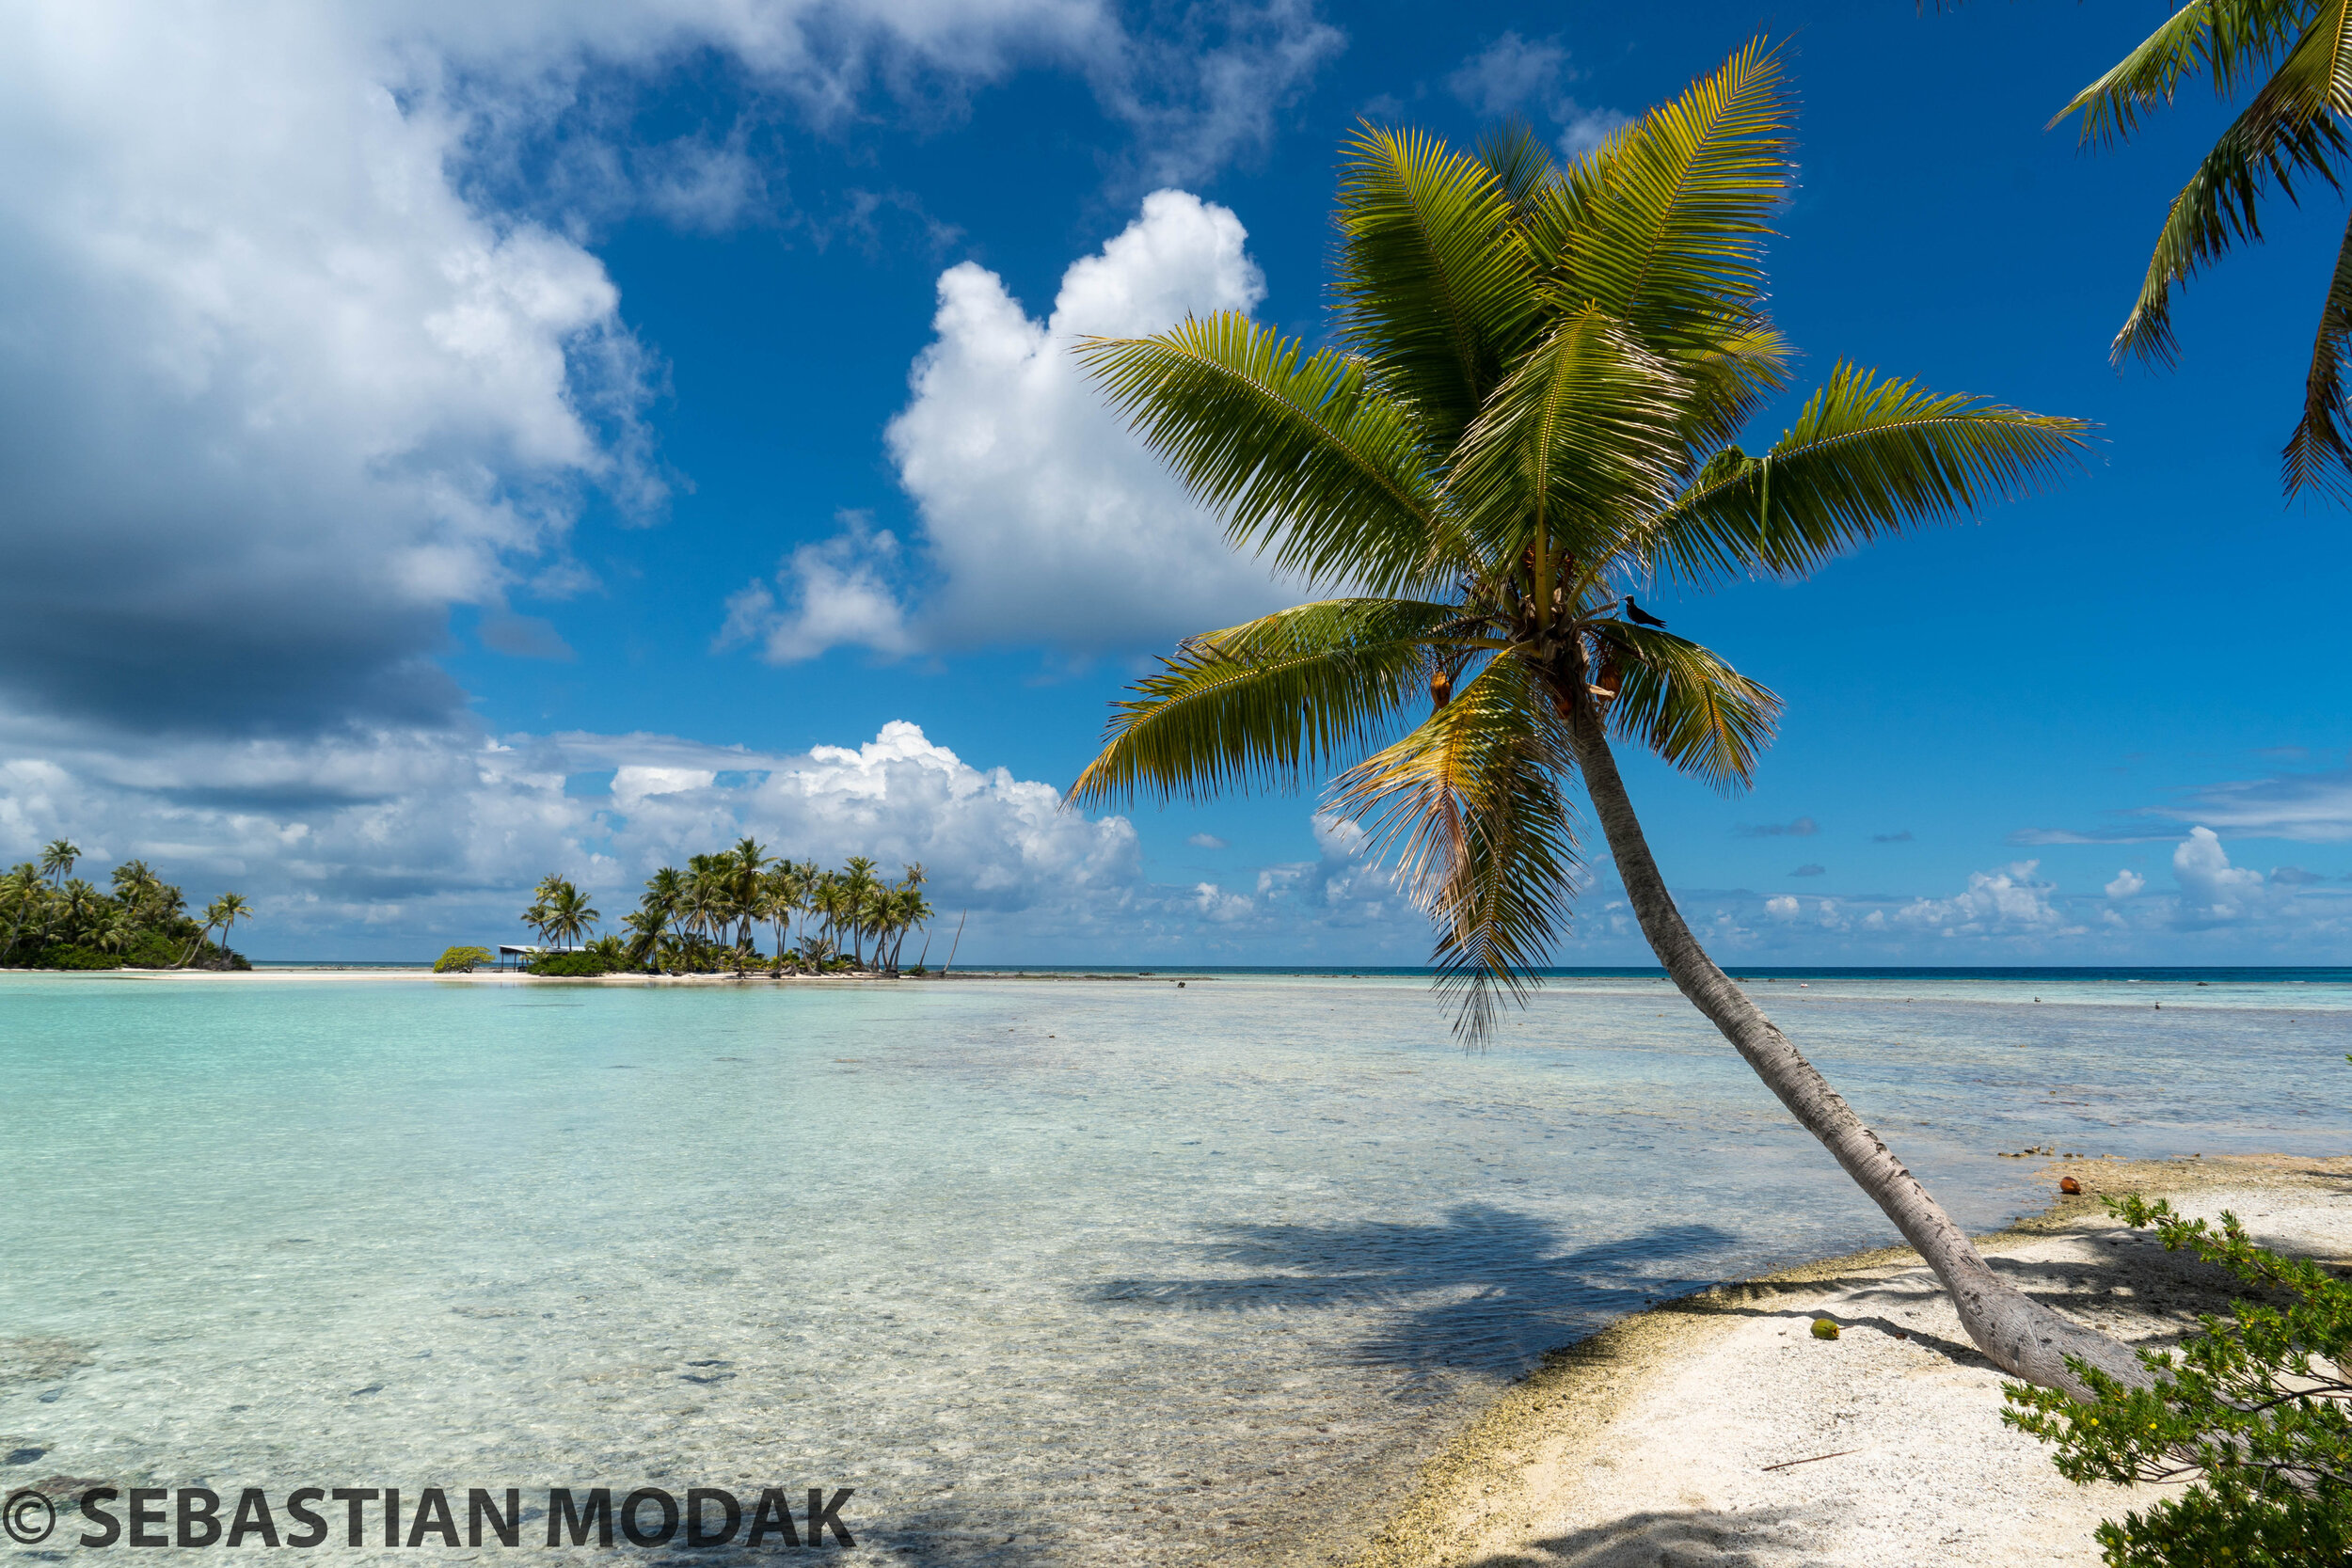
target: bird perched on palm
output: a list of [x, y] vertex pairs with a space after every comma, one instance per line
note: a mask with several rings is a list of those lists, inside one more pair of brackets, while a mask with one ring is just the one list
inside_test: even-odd
[[1940, 1271], [1978, 1341], [2006, 1370], [2063, 1384], [2067, 1353], [2130, 1371], [2129, 1354], [2001, 1285], [1960, 1229], [1824, 1080], [1706, 956], [1676, 911], [1617, 771], [1612, 739], [1639, 746], [1722, 790], [1744, 787], [1772, 735], [1780, 702], [1719, 655], [1637, 610], [1628, 588], [1663, 580], [1702, 587], [1740, 576], [1796, 578], [1851, 546], [2030, 490], [2077, 451], [2085, 426], [1839, 366], [1759, 456], [1733, 442], [1786, 381], [1789, 348], [1767, 315], [1759, 251], [1790, 179], [1778, 60], [1756, 44], [1573, 166], [1561, 168], [1524, 128], [1502, 131], [1472, 156], [1422, 135], [1365, 128], [1349, 143], [1340, 201], [1339, 345], [1316, 351], [1236, 313], [1189, 320], [1156, 337], [1086, 341], [1078, 351], [1107, 397], [1228, 527], [1230, 538], [1307, 578], [1357, 590], [1191, 639], [1116, 707], [1104, 749], [1071, 790], [1074, 801], [1206, 796], [1336, 770], [1336, 804], [1366, 822], [1436, 926], [1438, 977], [1467, 1038], [1483, 1039], [1551, 955], [1581, 875], [1568, 792], [1589, 794], [1633, 910], [1670, 975]]

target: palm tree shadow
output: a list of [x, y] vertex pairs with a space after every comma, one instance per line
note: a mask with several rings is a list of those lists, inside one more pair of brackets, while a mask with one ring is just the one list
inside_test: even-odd
[[1537, 1540], [1533, 1551], [1508, 1550], [1470, 1559], [1469, 1568], [1656, 1568], [1660, 1564], [1705, 1564], [1708, 1568], [1756, 1568], [1791, 1561], [1791, 1548], [1803, 1551], [1812, 1511], [1788, 1508], [1762, 1508], [1731, 1513], [1703, 1509], [1645, 1511], [1629, 1513], [1600, 1525]]
[[1487, 1203], [1458, 1205], [1438, 1222], [1374, 1221], [1340, 1226], [1269, 1224], [1233, 1227], [1198, 1247], [1220, 1271], [1188, 1277], [1115, 1279], [1099, 1283], [1090, 1293], [1096, 1301], [1148, 1302], [1187, 1311], [1250, 1312], [1380, 1308], [1381, 1328], [1353, 1347], [1354, 1359], [1422, 1370], [1449, 1367], [1512, 1374], [1536, 1363], [1544, 1352], [1591, 1332], [1608, 1321], [1719, 1279], [1705, 1261], [1724, 1257], [1740, 1238], [1704, 1223], [1668, 1226], [1581, 1247], [1544, 1220]]

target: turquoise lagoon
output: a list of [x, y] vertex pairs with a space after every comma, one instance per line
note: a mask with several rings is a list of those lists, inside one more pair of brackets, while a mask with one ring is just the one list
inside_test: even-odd
[[[1455, 1421], [1549, 1347], [1694, 1285], [1891, 1240], [1891, 1230], [1666, 985], [1642, 978], [1554, 980], [1486, 1053], [1462, 1053], [1421, 978], [1251, 977], [609, 989], [258, 974], [231, 978], [0, 977], [0, 1488], [72, 1479], [162, 1486], [513, 1486], [847, 1487], [859, 1548], [918, 1563], [1326, 1562], [1369, 1529]], [[1985, 1228], [2040, 1202], [2025, 1146], [2129, 1155], [2352, 1148], [2352, 985], [1913, 978], [1755, 982], [1767, 1007], [1968, 1225]], [[72, 1519], [44, 1549], [76, 1556]]]

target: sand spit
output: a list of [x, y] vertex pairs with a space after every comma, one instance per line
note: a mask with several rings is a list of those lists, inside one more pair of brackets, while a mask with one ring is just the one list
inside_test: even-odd
[[1036, 973], [982, 971], [923, 974], [865, 973], [774, 975], [762, 972], [677, 974], [614, 974], [598, 976], [555, 976], [532, 974], [519, 970], [481, 969], [471, 972], [435, 973], [425, 966], [407, 968], [341, 967], [324, 966], [293, 968], [262, 967], [246, 971], [120, 969], [72, 971], [0, 968], [0, 974], [29, 974], [83, 981], [159, 980], [348, 982], [354, 980], [421, 981], [441, 984], [642, 986], [686, 985], [842, 985], [998, 981], [1150, 981], [1159, 983], [1199, 982], [1215, 977], [1185, 972]]
[[[2010, 1563], [2097, 1564], [2093, 1528], [2155, 1489], [2073, 1486], [2048, 1464], [2048, 1449], [2000, 1422], [2002, 1376], [1971, 1347], [1933, 1277], [1908, 1249], [1889, 1249], [1816, 1264], [1664, 1304], [1560, 1352], [1498, 1400], [1423, 1468], [1415, 1497], [1367, 1546], [1356, 1568], [1939, 1568]], [[2168, 1195], [2185, 1212], [2211, 1216], [2230, 1208], [2267, 1244], [2332, 1260], [2352, 1259], [2352, 1159], [2263, 1156], [2171, 1162], [2054, 1161], [2048, 1177], [2077, 1176], [2086, 1192], [1981, 1243], [1997, 1268], [2033, 1294], [2130, 1341], [2166, 1343], [2227, 1301], [2227, 1277], [2106, 1218], [2100, 1196], [2128, 1191]], [[1807, 1330], [1815, 1316], [1841, 1324], [1837, 1340], [1816, 1340]]]

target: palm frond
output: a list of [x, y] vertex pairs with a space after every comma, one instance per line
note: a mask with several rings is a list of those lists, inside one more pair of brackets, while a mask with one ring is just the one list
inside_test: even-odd
[[1497, 388], [1481, 416], [1466, 434], [1445, 490], [1451, 524], [1468, 543], [1464, 552], [1486, 562], [1515, 562], [1542, 531], [1549, 540], [1574, 542], [1600, 531], [1603, 518], [1654, 511], [1683, 451], [1675, 425], [1684, 407], [1684, 386], [1664, 360], [1647, 351], [1613, 318], [1594, 307], [1565, 319]]
[[1159, 673], [1136, 683], [1137, 696], [1116, 703], [1103, 750], [1069, 791], [1073, 803], [1096, 803], [1145, 794], [1198, 800], [1232, 788], [1296, 787], [1304, 771], [1332, 768], [1373, 743], [1408, 700], [1426, 697], [1426, 673], [1462, 611], [1455, 606], [1385, 599], [1340, 599], [1309, 604], [1188, 641]]
[[1805, 404], [1783, 437], [1761, 458], [1746, 458], [1734, 449], [1718, 456], [1671, 508], [1645, 523], [1629, 547], [1650, 567], [1696, 585], [1738, 573], [1788, 578], [1804, 576], [1839, 553], [1888, 533], [1964, 515], [1989, 504], [2031, 494], [2080, 455], [2090, 426], [2080, 420], [1994, 405], [1964, 394], [1936, 396], [1912, 383], [1841, 365]]
[[1737, 672], [1718, 655], [1695, 642], [1627, 622], [1611, 621], [1594, 628], [1610, 644], [1618, 685], [1607, 717], [1611, 728], [1642, 743], [1670, 765], [1726, 794], [1747, 787], [1762, 752], [1771, 742], [1783, 704], [1769, 689]]
[[1414, 405], [1434, 445], [1449, 447], [1526, 341], [1537, 315], [1531, 260], [1514, 224], [1512, 198], [1486, 165], [1422, 132], [1390, 133], [1365, 124], [1347, 144], [1338, 215], [1342, 238], [1336, 287], [1343, 331], [1349, 344], [1379, 365], [1383, 377]]
[[2311, 487], [2323, 488], [2344, 499], [2352, 491], [2352, 440], [2346, 437], [2348, 409], [2344, 385], [2345, 347], [2352, 335], [2352, 225], [2347, 225], [2323, 306], [2307, 380], [2304, 412], [2281, 457], [2285, 486], [2290, 497]]
[[1437, 925], [1438, 989], [1456, 1005], [1455, 1032], [1469, 1044], [1490, 1038], [1502, 1002], [1522, 1000], [1565, 923], [1579, 863], [1570, 816], [1558, 783], [1572, 768], [1565, 740], [1535, 675], [1518, 658], [1499, 658], [1409, 735], [1359, 764], [1336, 783], [1339, 808], [1370, 824], [1379, 856], [1396, 858], [1398, 881]]
[[1546, 192], [1559, 180], [1559, 171], [1547, 144], [1525, 119], [1513, 115], [1482, 137], [1475, 152], [1509, 205], [1516, 221], [1542, 200]]
[[1789, 166], [1778, 55], [1754, 41], [1671, 103], [1655, 107], [1588, 159], [1581, 179], [1563, 188], [1562, 202], [1573, 210], [1565, 252], [1558, 257], [1552, 285], [1568, 307], [1589, 298], [1628, 322], [1644, 341], [1660, 351], [1673, 353], [1694, 322], [1747, 317], [1761, 304], [1760, 248], [1772, 231], [1766, 219], [1788, 193]]
[[2077, 112], [2082, 115], [2081, 139], [2086, 143], [2117, 143], [2136, 134], [2145, 112], [2171, 104], [2182, 80], [2200, 71], [2210, 72], [2217, 94], [2228, 97], [2300, 34], [2309, 7], [2301, 0], [2187, 0], [2118, 64], [2080, 91], [2050, 122], [2051, 128]]
[[1396, 591], [1430, 572], [1438, 502], [1414, 416], [1369, 383], [1363, 361], [1328, 350], [1302, 357], [1301, 344], [1236, 313], [1221, 313], [1141, 339], [1084, 339], [1074, 350], [1114, 406], [1124, 412], [1146, 445], [1168, 461], [1201, 503], [1223, 515], [1235, 546], [1271, 552], [1279, 566], [1307, 578]]
[[2169, 317], [2173, 291], [2239, 243], [2260, 243], [2260, 204], [2274, 190], [2291, 202], [2300, 201], [2295, 182], [2307, 175], [2342, 189], [2336, 166], [2346, 150], [2336, 118], [2352, 111], [2352, 0], [2327, 0], [2277, 71], [2212, 148], [2167, 211], [2136, 306], [2114, 341], [2110, 353], [2119, 362], [2127, 356], [2169, 366], [2177, 353]]

